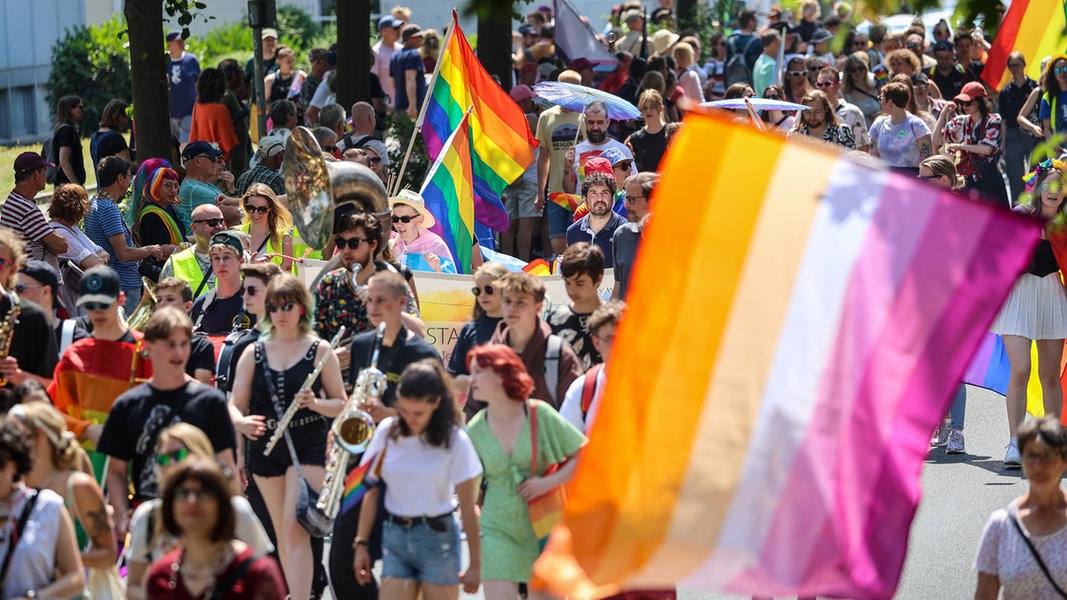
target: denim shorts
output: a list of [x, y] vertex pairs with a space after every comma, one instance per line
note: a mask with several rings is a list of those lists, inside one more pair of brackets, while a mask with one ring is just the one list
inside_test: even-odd
[[408, 527], [386, 520], [384, 524], [382, 545], [383, 551], [382, 577], [413, 580], [433, 585], [449, 586], [458, 585], [461, 566], [461, 555], [459, 531], [454, 517], [440, 520], [444, 525], [444, 531], [434, 531], [425, 523], [417, 523]]
[[550, 237], [555, 238], [566, 237], [567, 229], [573, 222], [573, 213], [570, 211], [549, 200], [546, 200], [546, 205], [548, 212], [548, 217]]

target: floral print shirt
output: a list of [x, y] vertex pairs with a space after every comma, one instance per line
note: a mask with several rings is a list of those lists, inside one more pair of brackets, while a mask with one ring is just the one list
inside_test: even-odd
[[[342, 268], [330, 272], [323, 277], [314, 293], [315, 309], [315, 331], [323, 339], [330, 340], [343, 324], [347, 329], [346, 336], [355, 335], [373, 329], [366, 307], [351, 284], [351, 271]], [[414, 296], [409, 287], [407, 293], [407, 301], [405, 311], [418, 317], [419, 313]], [[378, 270], [387, 270], [383, 262], [375, 264]], [[401, 273], [407, 280], [410, 273], [406, 268]]]

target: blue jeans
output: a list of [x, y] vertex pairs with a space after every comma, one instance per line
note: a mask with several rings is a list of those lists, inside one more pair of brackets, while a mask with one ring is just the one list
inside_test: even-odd
[[142, 285], [137, 287], [125, 288], [122, 290], [126, 295], [125, 301], [123, 304], [126, 319], [129, 319], [140, 302], [142, 297], [143, 289]]
[[417, 523], [408, 527], [386, 520], [383, 532], [383, 558], [382, 577], [412, 580], [440, 586], [458, 585], [461, 564], [459, 531], [454, 518], [439, 519], [444, 531], [435, 531], [425, 523]]
[[954, 395], [950, 410], [951, 428], [960, 430], [964, 429], [964, 425], [966, 404], [966, 386], [961, 383]]

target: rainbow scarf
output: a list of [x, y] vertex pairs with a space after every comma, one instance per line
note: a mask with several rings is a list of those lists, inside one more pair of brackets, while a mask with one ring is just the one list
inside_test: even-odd
[[470, 107], [470, 166], [474, 192], [474, 219], [500, 232], [506, 231], [510, 223], [501, 195], [506, 186], [518, 179], [534, 159], [534, 149], [538, 143], [521, 108], [492, 78], [481, 64], [468, 43], [453, 11], [449, 33], [439, 59], [439, 70], [429, 85], [427, 108], [420, 116], [419, 122], [430, 159], [438, 160]]
[[[469, 119], [469, 111], [463, 117], [448, 139], [430, 170], [420, 193], [428, 210], [435, 216], [435, 222], [432, 231], [442, 238], [456, 262], [451, 272], [470, 273], [474, 234], [475, 206]], [[417, 270], [433, 270], [428, 268], [424, 269], [420, 266]]]
[[[850, 160], [835, 148], [819, 148], [692, 110], [664, 158], [656, 191], [656, 211], [644, 233], [627, 296], [627, 315], [618, 328], [602, 405], [569, 492], [565, 515], [535, 565], [531, 586], [545, 584], [555, 594], [588, 598], [598, 585], [621, 589], [687, 585], [749, 596], [825, 596], [874, 599], [894, 597], [908, 548], [908, 533], [920, 499], [920, 474], [929, 449], [930, 434], [941, 421], [971, 357], [1040, 239], [1040, 222], [921, 183], [918, 179]], [[762, 167], [753, 170], [750, 157], [759, 155]], [[711, 247], [716, 252], [713, 262], [702, 256]], [[663, 417], [663, 402], [670, 402], [670, 418]]]
[[[358, 506], [366, 493], [380, 482], [381, 468], [381, 463], [384, 459], [384, 451], [374, 456], [351, 471], [345, 479], [344, 490], [339, 513], [343, 514]], [[372, 473], [372, 465], [374, 468]]]

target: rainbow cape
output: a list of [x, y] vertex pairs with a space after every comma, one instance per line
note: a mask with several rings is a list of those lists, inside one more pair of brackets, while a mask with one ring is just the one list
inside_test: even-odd
[[442, 150], [428, 172], [420, 193], [428, 210], [435, 216], [435, 222], [431, 230], [442, 238], [456, 260], [451, 272], [470, 273], [474, 234], [475, 205], [473, 183], [469, 120], [470, 112], [468, 111], [448, 138]]
[[[861, 599], [890, 599], [898, 586], [931, 433], [943, 417], [968, 362], [1040, 237], [1040, 223], [998, 207], [965, 199], [905, 176], [846, 159], [845, 154], [693, 111], [668, 150], [656, 190], [657, 203], [632, 274], [626, 317], [620, 322], [600, 411], [570, 487], [565, 515], [534, 568], [534, 584], [580, 599], [616, 590], [693, 586], [752, 596], [828, 596]], [[702, 255], [713, 247], [713, 262]]]
[[988, 59], [982, 73], [982, 80], [994, 89], [999, 90], [1012, 78], [1007, 68], [1007, 56], [1015, 50], [1022, 52], [1027, 61], [1026, 74], [1039, 82], [1042, 74], [1040, 64], [1043, 57], [1060, 55], [1067, 51], [1067, 42], [1062, 34], [1067, 27], [1067, 3], [1063, 0], [1014, 0], [1006, 13], [988, 54]]
[[516, 180], [534, 160], [534, 149], [538, 143], [521, 108], [492, 78], [481, 64], [468, 43], [453, 11], [451, 24], [439, 58], [438, 69], [429, 86], [426, 109], [421, 113], [419, 122], [430, 159], [438, 160], [453, 132], [457, 130], [466, 112], [470, 106], [471, 174], [473, 179], [475, 219], [498, 231], [506, 231], [510, 222], [500, 197], [504, 188]]
[[359, 505], [362, 499], [369, 490], [376, 486], [380, 479], [380, 468], [375, 468], [373, 473], [370, 468], [378, 463], [380, 452], [352, 470], [345, 479], [345, 485], [340, 508], [340, 513], [345, 513]]

